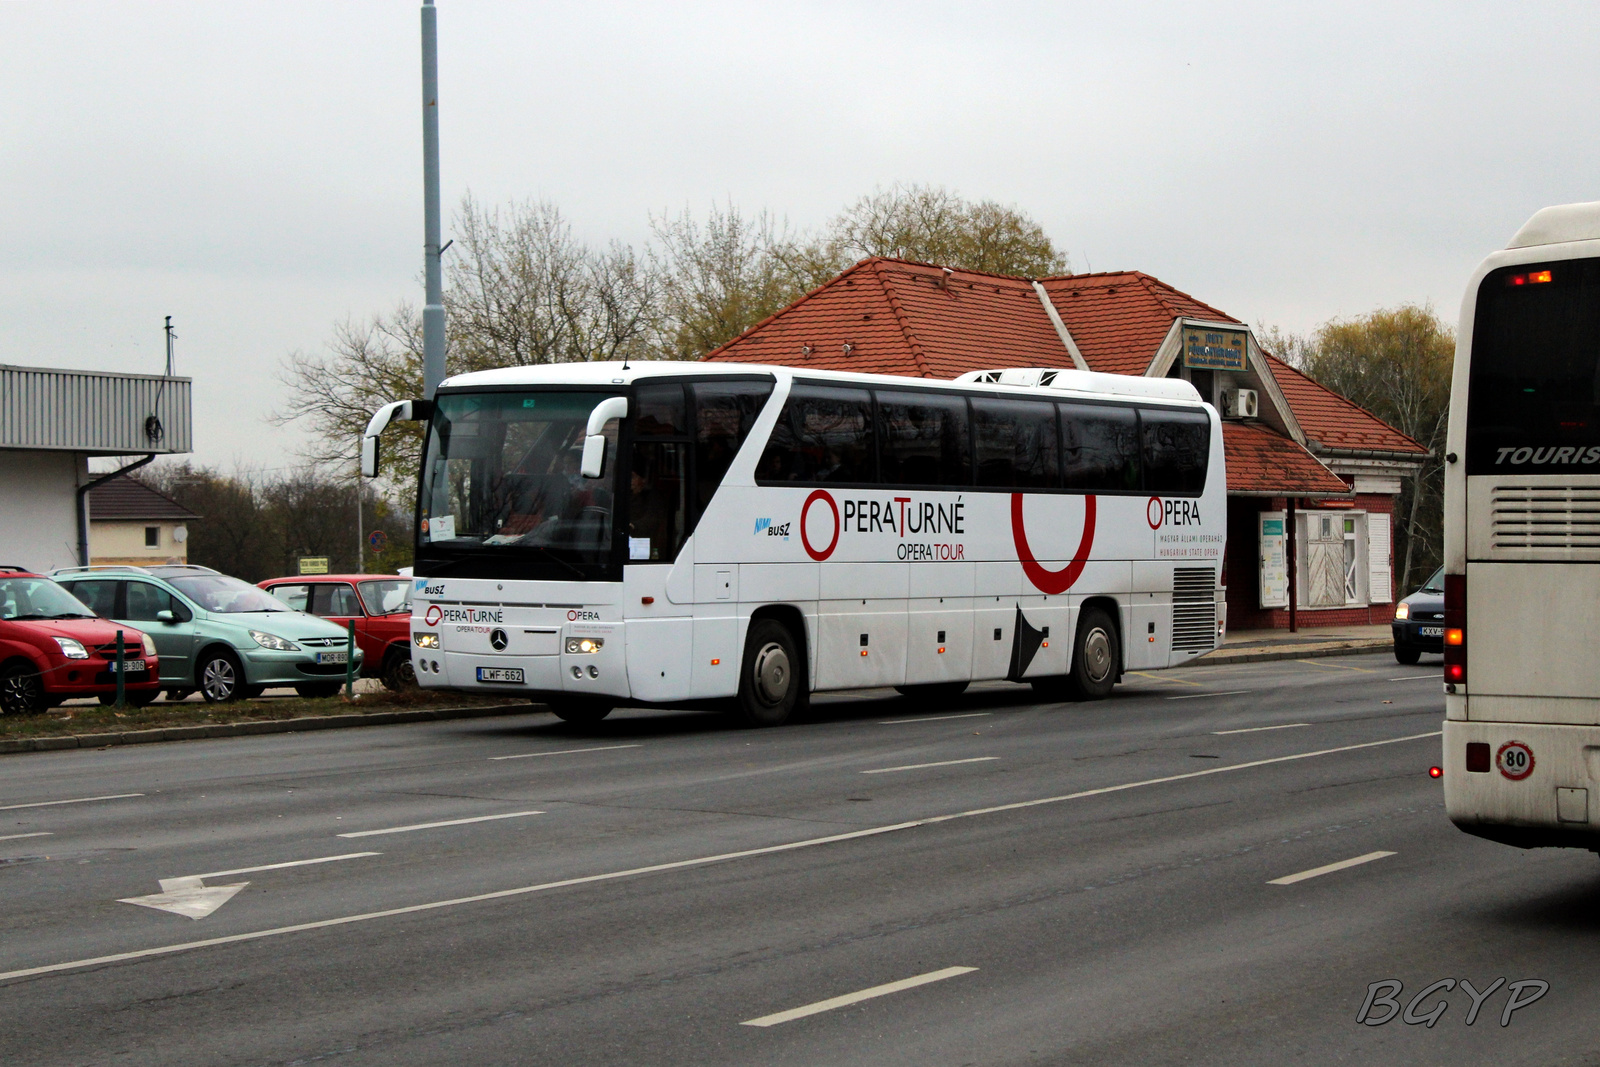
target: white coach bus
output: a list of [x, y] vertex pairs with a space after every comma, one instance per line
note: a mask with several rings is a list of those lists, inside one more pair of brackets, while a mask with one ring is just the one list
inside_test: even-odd
[[394, 417], [427, 420], [418, 499], [412, 628], [416, 677], [425, 688], [521, 693], [571, 721], [596, 721], [617, 704], [672, 704], [728, 698], [748, 724], [782, 723], [816, 691], [892, 685], [905, 694], [947, 699], [978, 679], [1013, 679], [1074, 699], [1105, 697], [1124, 670], [1170, 666], [1216, 647], [1225, 616], [1219, 579], [1226, 520], [1223, 444], [1218, 417], [1187, 382], [1067, 371], [1013, 370], [974, 373], [954, 382], [730, 364], [646, 362], [555, 365], [464, 374], [443, 381], [434, 400], [391, 404], [374, 415], [363, 444], [363, 471], [376, 473], [378, 435]]
[[1447, 814], [1464, 831], [1519, 847], [1566, 846], [1600, 849], [1600, 656], [1595, 647], [1600, 608], [1600, 202], [1542, 209], [1474, 273], [1463, 301], [1453, 375], [1445, 471], [1445, 667], [1444, 784]]

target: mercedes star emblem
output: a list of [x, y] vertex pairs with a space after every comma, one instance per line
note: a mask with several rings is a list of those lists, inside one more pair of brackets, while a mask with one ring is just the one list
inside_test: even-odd
[[508, 639], [504, 630], [497, 628], [491, 631], [490, 638], [490, 643], [495, 651], [504, 651], [508, 643]]

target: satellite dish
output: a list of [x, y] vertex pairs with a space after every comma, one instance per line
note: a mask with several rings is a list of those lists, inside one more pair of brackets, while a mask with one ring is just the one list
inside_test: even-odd
[[172, 538], [175, 543], [181, 544], [186, 541], [188, 534], [186, 526], [182, 525], [178, 525], [172, 529]]

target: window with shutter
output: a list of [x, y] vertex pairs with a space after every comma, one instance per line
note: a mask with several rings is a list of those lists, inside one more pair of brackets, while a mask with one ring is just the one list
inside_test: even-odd
[[1391, 562], [1392, 547], [1391, 526], [1391, 515], [1379, 513], [1369, 513], [1367, 517], [1368, 529], [1368, 547], [1369, 599], [1371, 603], [1388, 603], [1392, 601]]

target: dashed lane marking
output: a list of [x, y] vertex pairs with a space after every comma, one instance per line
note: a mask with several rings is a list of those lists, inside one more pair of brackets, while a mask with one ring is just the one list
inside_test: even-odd
[[955, 966], [872, 987], [785, 1011], [745, 1021], [739, 1025], [759, 1027], [768, 1027], [868, 1000], [976, 971], [974, 967]]
[[1001, 757], [988, 756], [935, 762], [912, 765], [907, 765], [859, 771], [862, 774], [873, 774], [886, 773], [973, 763], [997, 760]]
[[877, 724], [883, 725], [904, 724], [987, 716], [993, 714], [990, 712], [979, 712], [932, 716], [928, 716], [917, 718], [881, 721]]
[[1363, 855], [1271, 880], [1266, 884], [1275, 885], [1289, 885], [1305, 880], [1367, 863], [1396, 854], [1392, 851], [1375, 851]]
[[1056, 804], [1128, 790], [1442, 736], [1442, 730], [1208, 768], [1190, 772], [1084, 790], [1073, 793], [991, 806], [780, 844], [493, 891], [485, 893], [303, 923], [0, 972], [0, 981], [5, 981], [188, 952], [210, 947], [251, 941], [517, 897], [564, 888], [625, 879], [857, 840], [941, 823]]
[[1227, 730], [1213, 731], [1211, 733], [1219, 736], [1255, 732], [1271, 731], [1292, 728], [1308, 727], [1312, 724], [1302, 723], [1286, 724]]
[[62, 800], [38, 802], [0, 806], [0, 811], [16, 810], [41, 807], [65, 805], [141, 797], [146, 795], [142, 793], [129, 793]]
[[1184, 700], [1236, 695], [1254, 692], [1257, 690], [1235, 690], [1231, 691], [1225, 691], [1195, 694], [1185, 694], [1165, 697], [1166, 700]]
[[594, 747], [577, 749], [527, 753], [489, 757], [489, 761], [520, 759], [617, 750], [643, 747], [639, 744], [626, 744], [620, 745]]
[[1442, 683], [1442, 679], [1440, 675], [1431, 673], [1423, 675], [1411, 675], [1400, 677], [1386, 679], [1386, 681], [1392, 682], [1411, 681], [1433, 681]]
[[358, 838], [416, 831], [445, 827], [531, 816], [544, 814], [544, 811], [524, 811], [451, 820], [447, 820], [396, 827], [344, 833], [336, 835], [341, 838]]
[[31, 833], [26, 833], [0, 836], [0, 841], [18, 840], [28, 838], [34, 838], [46, 836], [53, 836], [52, 832], [35, 832]]

